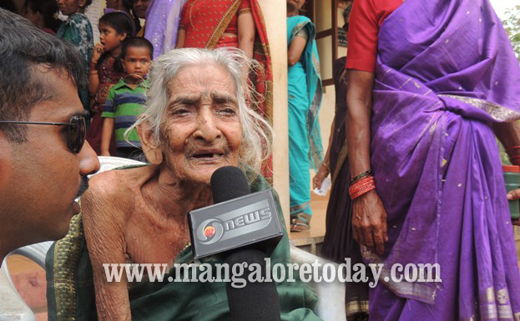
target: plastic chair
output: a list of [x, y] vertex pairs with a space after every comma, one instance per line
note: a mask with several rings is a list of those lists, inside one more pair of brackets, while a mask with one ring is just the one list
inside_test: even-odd
[[[318, 302], [315, 311], [320, 318], [325, 321], [335, 321], [346, 320], [345, 299], [346, 287], [345, 283], [340, 283], [337, 279], [330, 283], [323, 281], [319, 283], [311, 282], [309, 284], [316, 292], [318, 296]], [[300, 264], [311, 264], [317, 261], [321, 265], [320, 274], [326, 264], [330, 264], [334, 265], [336, 271], [339, 273], [338, 264], [331, 262], [291, 245], [290, 252], [290, 257], [292, 262]]]

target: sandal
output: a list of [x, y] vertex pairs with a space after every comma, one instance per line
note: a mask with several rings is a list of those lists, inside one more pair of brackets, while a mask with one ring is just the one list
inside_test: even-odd
[[304, 213], [298, 213], [300, 214], [292, 215], [291, 218], [291, 222], [290, 231], [293, 232], [300, 232], [305, 231], [310, 229], [310, 221], [312, 217], [311, 215]]

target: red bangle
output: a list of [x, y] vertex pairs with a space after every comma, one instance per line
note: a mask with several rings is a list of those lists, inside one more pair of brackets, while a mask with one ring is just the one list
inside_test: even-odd
[[351, 199], [353, 200], [363, 195], [376, 188], [374, 183], [372, 183], [360, 189], [355, 192], [351, 193]]
[[520, 160], [520, 155], [516, 155], [518, 156], [509, 157], [510, 162], [514, 165], [520, 165], [520, 161], [519, 163], [517, 163], [514, 161]]
[[354, 183], [349, 189], [349, 193], [352, 200], [353, 200], [366, 193], [374, 189], [375, 189], [375, 182], [373, 176], [367, 176]]
[[520, 150], [520, 146], [514, 146], [512, 147], [511, 147], [505, 150], [505, 152], [509, 154], [510, 151], [515, 150]]

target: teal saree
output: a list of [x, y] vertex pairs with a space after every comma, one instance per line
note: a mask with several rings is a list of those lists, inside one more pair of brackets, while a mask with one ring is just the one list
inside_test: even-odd
[[310, 168], [318, 169], [323, 159], [323, 150], [321, 140], [318, 116], [322, 98], [322, 89], [319, 71], [319, 61], [315, 39], [315, 27], [308, 17], [300, 16], [294, 16], [287, 19], [287, 42], [289, 47], [294, 38], [303, 30], [308, 38], [307, 44], [298, 62], [288, 68], [288, 89], [289, 147], [290, 182], [290, 197], [291, 217], [296, 217], [301, 213], [312, 215], [310, 204]]

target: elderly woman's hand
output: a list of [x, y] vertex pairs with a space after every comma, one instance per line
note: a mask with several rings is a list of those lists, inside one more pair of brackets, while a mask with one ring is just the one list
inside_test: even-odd
[[[508, 201], [511, 201], [520, 199], [520, 189], [516, 189], [507, 193], [507, 197]], [[520, 217], [519, 219], [513, 220], [512, 219], [512, 224], [515, 225], [520, 226]]]
[[369, 192], [360, 196], [353, 201], [353, 215], [352, 219], [353, 227], [353, 236], [356, 241], [363, 245], [375, 250], [380, 254], [384, 254], [384, 243], [388, 241], [387, 232], [387, 214], [380, 199], [375, 190]]

